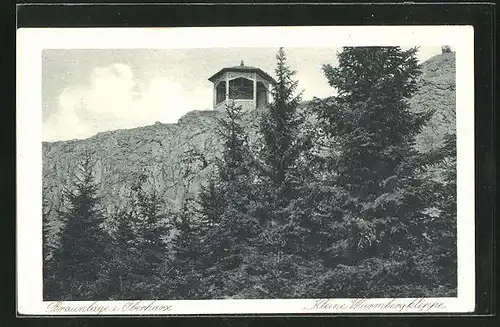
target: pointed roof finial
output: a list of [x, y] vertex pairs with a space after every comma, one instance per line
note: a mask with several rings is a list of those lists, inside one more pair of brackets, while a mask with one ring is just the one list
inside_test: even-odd
[[244, 62], [245, 61], [241, 60], [240, 66], [244, 66]]

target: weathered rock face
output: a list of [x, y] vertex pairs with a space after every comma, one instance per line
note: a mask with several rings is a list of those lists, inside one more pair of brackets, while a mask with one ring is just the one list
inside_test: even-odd
[[[184, 197], [197, 194], [201, 185], [207, 182], [214, 170], [213, 160], [221, 153], [221, 140], [217, 133], [217, 119], [223, 116], [225, 112], [208, 110], [189, 112], [175, 124], [159, 124], [127, 130], [119, 130], [101, 133], [87, 139], [47, 143], [43, 143], [43, 189], [44, 211], [48, 217], [50, 229], [54, 232], [59, 228], [59, 222], [55, 211], [61, 207], [62, 191], [70, 182], [74, 175], [80, 157], [85, 150], [91, 150], [96, 163], [95, 168], [96, 177], [100, 184], [103, 207], [111, 213], [126, 204], [131, 184], [135, 182], [141, 174], [147, 175], [150, 183], [161, 195], [164, 200], [166, 210], [174, 211], [178, 209]], [[445, 132], [455, 129], [455, 53], [446, 53], [432, 58], [422, 65], [421, 88], [410, 101], [412, 108], [417, 111], [435, 109], [436, 113], [430, 125], [425, 128], [417, 140], [417, 146], [425, 151], [440, 145]], [[247, 113], [245, 126], [251, 131], [250, 137], [255, 136], [256, 113]]]
[[[85, 150], [92, 150], [92, 157], [96, 161], [95, 168], [96, 179], [100, 182], [102, 196], [106, 208], [110, 209], [121, 206], [126, 199], [130, 186], [142, 174], [149, 176], [170, 206], [178, 205], [188, 186], [187, 177], [193, 178], [188, 169], [196, 169], [196, 160], [190, 163], [188, 155], [199, 151], [209, 158], [216, 155], [220, 143], [215, 132], [216, 116], [221, 113], [214, 111], [193, 111], [186, 115], [176, 124], [165, 124], [157, 123], [151, 126], [133, 129], [112, 131], [98, 134], [85, 140], [78, 140], [48, 143], [43, 143], [43, 197], [46, 202], [45, 207], [46, 212], [58, 208], [61, 204], [61, 192], [63, 187], [69, 184], [74, 175], [79, 159]], [[197, 179], [206, 179], [205, 172], [209, 174], [209, 169], [198, 169]]]
[[[165, 124], [159, 123], [149, 126], [126, 130], [119, 130], [101, 133], [84, 140], [77, 140], [43, 143], [43, 208], [48, 220], [50, 239], [55, 240], [54, 234], [60, 227], [57, 211], [63, 206], [62, 190], [71, 185], [80, 159], [85, 151], [90, 151], [95, 162], [94, 169], [95, 176], [100, 186], [100, 194], [105, 211], [112, 213], [125, 206], [129, 197], [131, 186], [143, 175], [147, 176], [146, 187], [154, 187], [163, 199], [165, 212], [174, 212], [179, 210], [184, 198], [195, 196], [202, 185], [208, 182], [214, 171], [215, 158], [220, 156], [222, 149], [222, 141], [217, 131], [218, 125], [217, 120], [226, 114], [221, 111], [208, 110], [204, 111], [192, 111], [184, 116], [175, 124]], [[254, 130], [251, 126], [256, 122], [256, 112], [245, 114], [245, 125]], [[255, 137], [255, 133], [249, 137]]]
[[456, 129], [456, 93], [455, 52], [447, 52], [440, 55], [434, 56], [422, 64], [422, 74], [420, 78], [420, 87], [410, 100], [411, 108], [416, 111], [423, 111], [434, 110], [435, 112], [429, 124], [423, 128], [422, 132], [417, 136], [417, 149], [425, 151], [438, 148], [442, 145], [443, 137], [446, 133], [455, 133]]

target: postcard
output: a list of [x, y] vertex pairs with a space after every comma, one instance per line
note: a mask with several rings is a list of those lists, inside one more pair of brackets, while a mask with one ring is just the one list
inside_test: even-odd
[[314, 26], [153, 28], [19, 28], [17, 34], [17, 297], [19, 315], [135, 315], [407, 313], [411, 314], [472, 312], [475, 306], [474, 191], [474, 71], [473, 30], [472, 26]]

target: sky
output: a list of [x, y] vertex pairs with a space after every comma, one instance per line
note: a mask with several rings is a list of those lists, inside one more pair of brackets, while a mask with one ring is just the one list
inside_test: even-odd
[[[239, 65], [242, 59], [246, 65], [257, 67], [274, 76], [277, 48], [190, 48], [188, 49], [135, 49], [99, 50], [47, 49], [42, 52], [42, 95], [43, 141], [55, 141], [87, 138], [99, 132], [150, 125], [158, 121], [164, 123], [174, 123], [181, 117], [191, 110], [212, 110], [212, 83], [207, 79], [222, 68]], [[289, 66], [297, 72], [295, 77], [299, 82], [299, 90], [303, 90], [303, 100], [334, 95], [335, 91], [327, 82], [322, 70], [324, 64], [338, 65], [336, 55], [340, 48], [285, 48]], [[440, 53], [440, 47], [420, 47], [417, 55], [420, 62]]]

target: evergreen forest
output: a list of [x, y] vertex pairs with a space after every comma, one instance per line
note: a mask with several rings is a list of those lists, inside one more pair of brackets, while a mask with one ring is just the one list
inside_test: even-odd
[[229, 299], [409, 297], [455, 297], [457, 284], [456, 222], [456, 134], [449, 132], [440, 148], [424, 153], [415, 148], [416, 137], [432, 118], [433, 111], [411, 112], [408, 100], [418, 90], [421, 71], [416, 55], [418, 48], [404, 50], [399, 47], [344, 47], [337, 55], [339, 64], [320, 67], [335, 96], [309, 101], [304, 111], [300, 85], [282, 47], [276, 55], [275, 79], [270, 106], [258, 114], [256, 139], [248, 135], [241, 107], [229, 102], [216, 129], [222, 142], [222, 153], [217, 159], [214, 172], [196, 197], [184, 197], [181, 211], [163, 211], [164, 200], [151, 184], [155, 182], [145, 173], [130, 187], [126, 206], [114, 212], [104, 211], [93, 167], [97, 159], [91, 148], [83, 154], [71, 183], [65, 186], [64, 205], [58, 212], [62, 224], [56, 246], [44, 241], [44, 298], [52, 300]]

